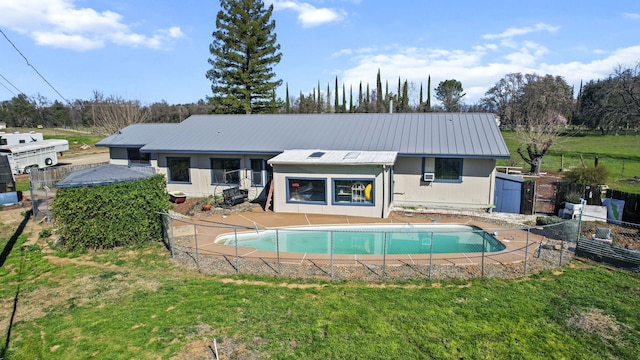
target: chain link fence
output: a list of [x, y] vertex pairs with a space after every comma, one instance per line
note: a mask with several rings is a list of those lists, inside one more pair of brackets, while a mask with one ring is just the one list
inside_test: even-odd
[[32, 170], [29, 174], [32, 214], [34, 221], [51, 221], [51, 204], [55, 196], [57, 183], [73, 171], [93, 168], [107, 164], [109, 163], [92, 164], [69, 166], [64, 166], [49, 168]]
[[[395, 230], [374, 231], [371, 227], [359, 228], [352, 225], [336, 230], [321, 230], [317, 228], [293, 232], [290, 228], [261, 228], [187, 218], [174, 214], [163, 214], [167, 237], [166, 242], [173, 259], [196, 271], [213, 274], [254, 274], [301, 278], [345, 279], [371, 281], [387, 279], [396, 280], [423, 278], [435, 279], [500, 278], [518, 277], [564, 265], [574, 257], [579, 231], [579, 219], [545, 226], [463, 230], [411, 230], [419, 224], [405, 224], [401, 231]], [[347, 255], [355, 249], [360, 255]], [[501, 251], [500, 243], [506, 244], [507, 248]], [[457, 250], [451, 248], [451, 244], [458, 246]]]

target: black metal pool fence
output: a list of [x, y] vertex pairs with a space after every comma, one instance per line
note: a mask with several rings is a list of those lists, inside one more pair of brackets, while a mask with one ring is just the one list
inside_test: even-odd
[[[564, 265], [574, 257], [581, 226], [580, 218], [549, 225], [530, 227], [525, 226], [476, 230], [468, 231], [482, 234], [483, 242], [473, 252], [438, 254], [431, 251], [420, 254], [399, 255], [397, 246], [392, 253], [387, 252], [389, 237], [387, 233], [370, 241], [369, 247], [382, 250], [377, 256], [359, 255], [344, 256], [334, 249], [332, 230], [328, 231], [327, 254], [295, 253], [281, 251], [286, 247], [283, 242], [290, 230], [286, 228], [275, 229], [274, 251], [260, 251], [242, 246], [242, 242], [237, 240], [237, 235], [246, 232], [261, 232], [265, 230], [254, 227], [247, 227], [184, 217], [177, 215], [163, 214], [165, 229], [165, 242], [174, 260], [196, 271], [212, 274], [248, 274], [271, 275], [296, 278], [313, 278], [370, 280], [427, 278], [431, 279], [500, 278], [519, 277]], [[228, 245], [215, 244], [215, 234], [225, 233], [230, 240]], [[494, 237], [508, 247], [501, 251], [490, 251]], [[429, 248], [437, 247], [438, 238], [434, 237]], [[353, 230], [352, 233], [366, 233], [372, 230]], [[351, 230], [340, 229], [340, 234]], [[404, 233], [412, 235], [411, 230]]]

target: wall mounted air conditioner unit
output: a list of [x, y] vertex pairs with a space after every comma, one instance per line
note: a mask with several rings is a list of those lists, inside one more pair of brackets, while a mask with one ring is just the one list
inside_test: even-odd
[[433, 182], [435, 179], [435, 174], [433, 173], [423, 173], [423, 181], [426, 182]]

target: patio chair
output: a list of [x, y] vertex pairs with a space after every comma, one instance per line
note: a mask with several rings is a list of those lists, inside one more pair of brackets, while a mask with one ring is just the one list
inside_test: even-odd
[[596, 231], [595, 232], [592, 236], [593, 239], [596, 240], [606, 243], [611, 244], [612, 242], [611, 234], [611, 230], [610, 228], [600, 227], [596, 227]]

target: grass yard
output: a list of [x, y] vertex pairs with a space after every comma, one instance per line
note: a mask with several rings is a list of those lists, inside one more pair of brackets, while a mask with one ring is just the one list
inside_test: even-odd
[[[583, 136], [567, 136], [561, 137], [544, 158], [542, 162], [543, 171], [557, 172], [564, 169], [585, 165], [590, 166], [594, 165], [595, 157], [599, 157], [599, 166], [604, 166], [608, 169], [610, 181], [607, 185], [616, 190], [633, 193], [640, 193], [640, 181], [633, 181], [634, 176], [640, 176], [640, 136], [636, 135], [612, 136], [587, 135]], [[522, 166], [526, 171], [530, 167], [522, 160], [517, 151], [519, 145], [515, 133], [503, 130], [503, 136], [511, 154], [511, 161], [517, 161], [517, 166]], [[500, 161], [498, 165], [504, 165], [507, 161]]]
[[210, 359], [207, 348], [215, 336], [220, 354], [226, 358], [325, 359], [329, 358], [394, 359], [432, 358], [437, 359], [545, 359], [549, 358], [614, 359], [636, 359], [640, 349], [640, 275], [576, 262], [554, 273], [548, 272], [518, 280], [428, 281], [424, 280], [398, 283], [307, 281], [274, 277], [235, 276], [209, 276], [180, 269], [170, 261], [165, 248], [157, 244], [139, 250], [120, 250], [68, 255], [52, 253], [44, 243], [26, 245], [27, 235], [20, 235], [12, 245], [9, 240], [11, 229], [0, 225], [2, 257], [0, 261], [0, 328], [3, 335], [0, 358], [9, 359]]

